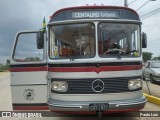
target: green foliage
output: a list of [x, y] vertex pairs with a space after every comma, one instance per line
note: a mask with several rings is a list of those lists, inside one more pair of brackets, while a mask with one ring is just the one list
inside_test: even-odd
[[0, 65], [0, 71], [5, 71], [9, 70], [10, 66], [9, 68], [9, 65]]
[[10, 66], [8, 65], [10, 65], [10, 60], [8, 58], [6, 61], [6, 65]]
[[150, 52], [144, 52], [142, 53], [143, 57], [143, 61], [146, 62], [149, 60], [151, 60], [153, 54]]
[[6, 61], [6, 65], [0, 65], [0, 72], [3, 71], [8, 71], [10, 68], [10, 60], [8, 58]]
[[159, 57], [155, 57], [151, 60], [156, 60], [160, 61], [160, 56]]

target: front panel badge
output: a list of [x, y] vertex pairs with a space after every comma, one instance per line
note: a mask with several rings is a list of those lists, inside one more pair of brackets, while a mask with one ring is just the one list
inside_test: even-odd
[[24, 96], [26, 100], [34, 100], [35, 94], [34, 89], [25, 89], [23, 95]]

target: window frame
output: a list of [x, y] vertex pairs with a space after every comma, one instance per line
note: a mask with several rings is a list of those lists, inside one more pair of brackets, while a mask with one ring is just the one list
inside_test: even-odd
[[[16, 52], [17, 44], [18, 43], [19, 39], [18, 39], [20, 35], [22, 35], [22, 34], [33, 34], [33, 33], [38, 33], [39, 31], [23, 31], [23, 32], [19, 32], [19, 33], [17, 33], [17, 35], [16, 35], [16, 39], [15, 39], [14, 48], [13, 48], [12, 59], [14, 62], [17, 62], [17, 63], [38, 63], [38, 62], [43, 62], [45, 60], [45, 44], [44, 44], [44, 47], [43, 47], [43, 59], [40, 60], [39, 61], [24, 61], [24, 62], [23, 61], [17, 61], [17, 60], [15, 60], [15, 52]], [[45, 33], [44, 33], [45, 34]], [[44, 43], [45, 43], [45, 42]], [[37, 48], [38, 49], [38, 48]]]

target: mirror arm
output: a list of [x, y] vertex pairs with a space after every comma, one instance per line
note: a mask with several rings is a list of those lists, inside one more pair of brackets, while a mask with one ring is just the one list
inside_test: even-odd
[[146, 33], [143, 32], [142, 35], [142, 48], [147, 48], [147, 37]]
[[44, 36], [45, 32], [43, 27], [42, 30], [41, 28], [37, 34], [37, 48], [39, 49], [43, 49], [44, 47]]

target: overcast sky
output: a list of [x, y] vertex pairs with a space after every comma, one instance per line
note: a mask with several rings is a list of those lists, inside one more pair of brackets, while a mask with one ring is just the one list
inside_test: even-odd
[[[10, 56], [11, 52], [14, 38], [16, 33], [21, 30], [39, 30], [42, 26], [42, 22], [45, 15], [46, 19], [46, 22], [50, 21], [49, 20], [49, 16], [51, 16], [56, 10], [67, 7], [76, 6], [84, 6], [87, 4], [91, 5], [95, 4], [100, 5], [102, 4], [111, 6], [109, 5], [123, 6], [124, 2], [124, 0], [31, 0], [0, 0], [0, 64], [3, 63], [3, 64], [7, 61], [5, 60], [10, 58]], [[159, 13], [155, 15], [146, 19], [142, 20], [143, 25], [142, 26], [142, 30], [147, 33], [148, 39], [150, 41], [155, 39], [160, 38], [160, 15]], [[160, 0], [156, 0], [158, 1], [152, 1], [150, 2], [140, 9], [137, 12], [141, 15], [160, 7]], [[131, 3], [132, 1], [136, 1], [128, 6], [135, 10], [136, 10], [141, 6], [148, 0], [128, 0], [128, 3]]]

